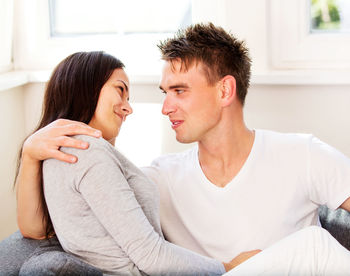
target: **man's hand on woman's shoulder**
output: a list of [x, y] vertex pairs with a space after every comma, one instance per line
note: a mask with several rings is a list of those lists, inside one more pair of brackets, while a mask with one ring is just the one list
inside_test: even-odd
[[52, 158], [66, 162], [73, 163], [78, 160], [75, 156], [64, 153], [60, 151], [60, 147], [71, 147], [81, 149], [86, 149], [90, 146], [87, 142], [75, 139], [69, 136], [78, 135], [87, 135], [95, 137], [101, 137], [101, 132], [83, 123], [65, 119], [58, 119], [29, 136], [26, 140], [23, 146], [22, 158], [31, 160], [31, 161], [35, 162]]

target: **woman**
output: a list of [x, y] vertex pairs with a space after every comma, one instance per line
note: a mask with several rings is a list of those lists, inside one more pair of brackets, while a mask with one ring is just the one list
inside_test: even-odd
[[102, 52], [81, 52], [69, 56], [56, 67], [48, 83], [45, 94], [42, 118], [36, 131], [56, 120], [62, 118], [80, 121], [102, 132], [103, 140], [81, 135], [80, 140], [89, 142], [90, 146], [87, 151], [80, 151], [69, 148], [62, 148], [62, 152], [70, 152], [80, 159], [76, 164], [65, 164], [53, 159], [45, 160], [42, 167], [44, 193], [48, 211], [44, 211], [47, 228], [46, 237], [55, 232], [63, 248], [87, 262], [101, 269], [104, 273], [130, 275], [156, 274], [187, 275], [193, 274], [208, 275], [220, 275], [230, 268], [230, 264], [223, 264], [218, 261], [196, 254], [165, 241], [160, 228], [157, 189], [140, 171], [114, 148], [115, 140], [123, 123], [132, 110], [129, 104], [129, 80], [123, 69], [123, 63], [117, 59]]

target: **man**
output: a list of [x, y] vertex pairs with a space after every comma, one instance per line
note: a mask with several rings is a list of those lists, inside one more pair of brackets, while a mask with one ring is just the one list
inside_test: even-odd
[[252, 131], [246, 127], [243, 117], [243, 109], [250, 76], [250, 61], [245, 46], [221, 29], [211, 25], [197, 25], [161, 44], [162, 57], [165, 61], [160, 88], [166, 93], [162, 113], [168, 116], [176, 133], [176, 139], [181, 143], [197, 142], [198, 146], [184, 153], [161, 157], [153, 162], [153, 166], [144, 170], [160, 187], [161, 197], [161, 218], [163, 231], [169, 240], [194, 251], [220, 259], [251, 249], [265, 248], [280, 239], [304, 227], [317, 224], [319, 205], [326, 204], [333, 209], [340, 207], [350, 210], [350, 160], [340, 153], [310, 135], [283, 134], [259, 130]]
[[[182, 153], [157, 158], [150, 167], [144, 168], [144, 172], [159, 185], [161, 197], [161, 223], [166, 238], [170, 241], [199, 253], [221, 260], [248, 250], [265, 248], [294, 232], [308, 226], [318, 224], [317, 208], [324, 203], [334, 209], [340, 207], [350, 211], [350, 160], [334, 149], [310, 135], [282, 134], [270, 131], [248, 129], [243, 119], [243, 109], [250, 78], [250, 58], [244, 45], [222, 29], [210, 24], [206, 25], [198, 24], [188, 28], [160, 45], [162, 57], [165, 61], [160, 86], [165, 95], [162, 111], [169, 119], [178, 141], [184, 143], [197, 142], [197, 147]], [[40, 160], [54, 158], [68, 162], [75, 162], [74, 157], [65, 155], [58, 150], [62, 145], [83, 148], [89, 146], [66, 136], [77, 134], [93, 135], [94, 131], [81, 124], [60, 120], [39, 131], [26, 140], [23, 150], [23, 157], [18, 180], [18, 206], [19, 226], [23, 235], [34, 238], [42, 238], [44, 225], [37, 213], [38, 207], [35, 203], [40, 195], [38, 180], [40, 173]], [[32, 203], [24, 206], [23, 201]]]

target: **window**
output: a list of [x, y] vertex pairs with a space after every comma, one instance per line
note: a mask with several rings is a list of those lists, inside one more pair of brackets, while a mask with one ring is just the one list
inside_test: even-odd
[[[310, 20], [310, 14], [315, 12], [313, 9], [318, 5], [309, 5], [321, 1], [308, 0], [296, 0], [290, 1], [270, 0], [270, 21], [271, 41], [271, 60], [272, 64], [275, 69], [343, 69], [350, 68], [350, 53], [348, 50], [350, 47], [350, 33], [344, 31], [349, 27], [344, 27], [343, 31], [332, 32], [320, 31], [320, 28], [327, 28], [325, 24], [316, 25], [315, 20]], [[341, 24], [348, 25], [345, 11], [349, 11], [348, 5], [350, 1], [345, 0], [346, 7], [341, 5], [342, 1], [336, 2], [335, 0], [330, 2], [339, 4], [339, 20], [329, 21], [328, 29], [332, 24], [334, 28], [340, 28]], [[318, 31], [314, 30], [317, 25]], [[344, 8], [344, 18], [342, 14]]]
[[161, 0], [149, 0], [145, 1], [133, 0], [97, 0], [50, 0], [50, 16], [51, 36], [69, 35], [110, 34], [119, 34], [123, 35], [127, 34], [144, 33], [172, 33], [179, 29], [187, 26], [191, 24], [192, 6], [190, 0], [180, 0], [176, 1], [176, 5], [172, 5], [170, 10], [169, 5], [173, 2]]
[[191, 0], [177, 0], [175, 6], [171, 0], [154, 0], [142, 1], [130, 0], [126, 1], [116, 0], [38, 0], [32, 1], [18, 0], [18, 36], [19, 40], [15, 47], [16, 61], [16, 69], [51, 69], [61, 60], [73, 52], [82, 51], [103, 50], [116, 56], [121, 59], [130, 75], [158, 75], [160, 71], [160, 64], [159, 51], [156, 46], [158, 42], [170, 36], [169, 32], [173, 32], [177, 29], [191, 24], [192, 12]]
[[310, 0], [311, 24], [311, 33], [320, 32], [326, 32], [324, 31], [333, 32], [350, 32], [350, 1], [346, 0]]

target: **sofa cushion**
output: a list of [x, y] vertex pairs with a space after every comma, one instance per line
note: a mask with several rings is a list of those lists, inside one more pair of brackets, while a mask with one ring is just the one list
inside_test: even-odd
[[18, 230], [17, 232], [0, 242], [0, 276], [35, 275], [102, 275], [102, 272], [96, 268], [63, 251], [56, 237], [54, 237], [48, 240], [35, 240], [24, 238]]
[[341, 209], [333, 210], [330, 209], [325, 206], [321, 206], [319, 209], [320, 220], [322, 227], [329, 231], [331, 235], [335, 238], [346, 248], [350, 251], [350, 213], [345, 210]]
[[24, 263], [21, 268], [19, 274], [21, 276], [25, 276], [34, 275], [38, 276], [51, 275], [64, 275], [75, 276], [82, 275], [93, 276], [95, 275], [102, 276], [102, 272], [96, 268], [82, 261], [76, 257], [68, 253], [64, 252], [57, 239], [45, 241], [47, 243], [42, 243]]
[[29, 256], [34, 252], [37, 247], [39, 247], [42, 241], [35, 240], [23, 238], [23, 237], [19, 231], [18, 231], [13, 234], [0, 242], [0, 276], [11, 276], [18, 275], [20, 269], [22, 265]]

